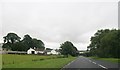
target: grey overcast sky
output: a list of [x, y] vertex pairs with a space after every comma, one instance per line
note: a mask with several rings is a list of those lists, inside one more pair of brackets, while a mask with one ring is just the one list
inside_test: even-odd
[[59, 48], [60, 44], [68, 40], [69, 41], [73, 42], [74, 45], [80, 50], [86, 50], [90, 42], [90, 37], [94, 35], [95, 32], [99, 29], [103, 29], [110, 28], [108, 29], [118, 28], [118, 0], [1, 0], [0, 7], [1, 11], [0, 12], [0, 30], [1, 28], [0, 35], [0, 42], [4, 42], [3, 41], [2, 37], [6, 35], [6, 34], [10, 32], [14, 32], [18, 34], [21, 38], [22, 37], [26, 34], [29, 34], [31, 37], [40, 39], [41, 40], [45, 43], [45, 47], [54, 48]]

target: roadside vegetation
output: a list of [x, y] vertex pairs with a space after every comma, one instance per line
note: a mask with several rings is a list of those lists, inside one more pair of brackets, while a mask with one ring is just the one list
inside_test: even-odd
[[23, 39], [20, 38], [22, 37], [20, 37], [15, 33], [8, 33], [7, 35], [3, 37], [4, 41], [2, 48], [7, 50], [16, 51], [26, 51], [30, 48], [38, 48], [45, 49], [45, 47], [44, 43], [40, 40], [36, 39], [38, 38], [33, 38], [29, 35], [28, 34], [24, 35]]
[[118, 58], [105, 58], [93, 57], [88, 57], [96, 60], [101, 60], [111, 62], [116, 63], [120, 63], [120, 59]]
[[102, 58], [120, 58], [120, 54], [119, 56], [120, 50], [120, 30], [112, 29], [113, 30], [105, 29], [106, 30], [101, 29], [103, 30], [99, 30], [93, 35], [95, 36], [92, 36], [90, 41], [91, 41], [90, 45], [86, 48], [88, 48], [86, 54], [86, 56], [94, 56]]
[[65, 66], [67, 64], [75, 59], [77, 57], [68, 56], [70, 57], [66, 58], [62, 56], [54, 56], [56, 55], [47, 56], [41, 55], [43, 56], [37, 55], [18, 55], [6, 54], [2, 56], [2, 60], [3, 58], [2, 62], [3, 66], [1, 67], [6, 68], [61, 68]]
[[87, 51], [83, 54], [82, 55], [86, 56], [93, 59], [107, 61], [109, 62], [120, 63], [120, 54], [119, 56], [120, 50], [120, 30], [115, 29], [109, 30], [111, 29], [103, 29], [105, 30], [102, 29], [100, 30], [99, 30], [93, 35], [95, 36], [92, 36], [90, 40], [91, 42], [89, 46], [87, 47]]

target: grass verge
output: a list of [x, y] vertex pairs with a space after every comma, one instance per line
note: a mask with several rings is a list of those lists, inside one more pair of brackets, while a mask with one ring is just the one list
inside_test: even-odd
[[118, 58], [105, 58], [93, 57], [88, 57], [90, 58], [98, 60], [101, 60], [111, 62], [116, 63], [120, 63], [120, 59]]
[[4, 63], [3, 68], [61, 68], [76, 58], [76, 57], [61, 58], [58, 58], [58, 56], [45, 56], [31, 55], [3, 55], [2, 59], [3, 57], [3, 61]]

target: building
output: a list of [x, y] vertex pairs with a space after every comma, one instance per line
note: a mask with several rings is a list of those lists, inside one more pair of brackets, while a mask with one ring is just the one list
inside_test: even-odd
[[56, 50], [54, 48], [51, 52], [51, 54], [58, 55], [60, 53]]
[[47, 55], [58, 55], [60, 53], [55, 49], [46, 49], [44, 53]]
[[27, 54], [37, 54], [37, 53], [34, 49], [30, 48], [27, 52]]
[[27, 54], [44, 54], [44, 49], [34, 48], [35, 49], [30, 48], [27, 52]]
[[43, 52], [47, 55], [51, 55], [51, 53], [52, 49], [47, 49]]

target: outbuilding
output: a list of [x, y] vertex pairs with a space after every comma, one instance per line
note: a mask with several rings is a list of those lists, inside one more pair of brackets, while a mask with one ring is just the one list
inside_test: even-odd
[[36, 48], [34, 49], [30, 48], [27, 52], [27, 54], [44, 54], [44, 48]]
[[37, 50], [36, 52], [35, 49], [30, 48], [27, 52], [27, 54], [37, 54]]

